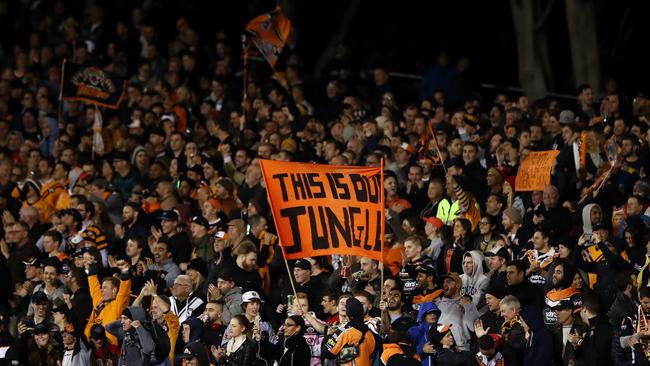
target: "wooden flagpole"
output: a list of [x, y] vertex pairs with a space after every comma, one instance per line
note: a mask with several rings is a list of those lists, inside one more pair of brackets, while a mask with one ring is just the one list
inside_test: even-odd
[[57, 121], [58, 124], [61, 124], [62, 121], [63, 95], [64, 78], [65, 74], [65, 65], [67, 61], [68, 60], [64, 58], [62, 62], [61, 70], [61, 74], [60, 87], [58, 102], [59, 101]]
[[447, 171], [446, 166], [442, 157], [441, 153], [437, 140], [436, 136], [430, 122], [428, 122], [428, 127], [433, 139], [436, 150], [444, 171], [446, 175]]
[[[380, 286], [380, 300], [384, 299], [383, 287], [384, 281], [384, 265], [383, 261], [384, 257], [383, 254], [384, 248], [385, 242], [384, 244], [385, 230], [385, 206], [382, 210], [380, 226], [380, 232], [382, 245], [381, 248], [381, 260], [380, 277], [381, 281]], [[381, 186], [382, 186], [381, 193], [381, 202], [385, 204], [385, 193], [383, 188], [384, 176], [384, 159], [382, 158], [380, 162]]]

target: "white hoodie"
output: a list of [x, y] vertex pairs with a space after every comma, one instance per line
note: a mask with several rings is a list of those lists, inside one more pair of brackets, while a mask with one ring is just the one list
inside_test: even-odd
[[480, 313], [484, 313], [485, 301], [484, 295], [489, 283], [489, 278], [483, 274], [483, 256], [481, 252], [477, 250], [473, 250], [463, 255], [463, 259], [468, 256], [471, 256], [473, 260], [473, 272], [470, 274], [466, 273], [464, 267], [463, 270], [464, 273], [460, 276], [462, 280], [461, 295], [468, 295], [472, 297], [472, 300], [478, 309]]

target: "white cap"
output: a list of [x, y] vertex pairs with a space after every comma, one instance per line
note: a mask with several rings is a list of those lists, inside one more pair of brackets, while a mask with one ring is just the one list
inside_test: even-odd
[[242, 296], [242, 302], [245, 303], [249, 303], [253, 301], [253, 300], [257, 300], [261, 302], [262, 302], [260, 295], [255, 291], [246, 291]]

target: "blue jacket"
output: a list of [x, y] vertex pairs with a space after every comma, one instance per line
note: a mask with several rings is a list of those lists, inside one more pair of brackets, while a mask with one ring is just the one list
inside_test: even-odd
[[423, 346], [429, 341], [427, 335], [430, 328], [436, 324], [425, 324], [424, 319], [424, 314], [435, 310], [438, 314], [438, 319], [440, 316], [440, 311], [435, 303], [431, 302], [421, 303], [418, 312], [418, 324], [409, 329], [409, 335], [410, 335], [414, 345], [416, 346], [417, 352], [421, 357], [423, 366], [428, 366], [433, 364], [430, 360], [430, 355], [424, 353]]

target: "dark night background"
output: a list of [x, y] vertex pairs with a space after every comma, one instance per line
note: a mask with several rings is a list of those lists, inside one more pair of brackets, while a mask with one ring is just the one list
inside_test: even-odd
[[[475, 86], [484, 83], [515, 87], [519, 86], [516, 42], [509, 1], [492, 1], [480, 2], [459, 0], [427, 2], [406, 0], [402, 1], [363, 1], [344, 42], [350, 46], [359, 71], [377, 65], [388, 66], [391, 71], [420, 75], [426, 67], [435, 63], [437, 53], [444, 49], [449, 52], [452, 65], [462, 55], [470, 58], [469, 74]], [[645, 17], [650, 9], [650, 1], [603, 1], [596, 1], [596, 19], [603, 80], [613, 77], [618, 81], [620, 88], [630, 93], [645, 89], [650, 82], [650, 74], [643, 68], [647, 62], [642, 49], [650, 42], [650, 34]], [[243, 1], [187, 1], [160, 1], [154, 16], [157, 24], [169, 24], [168, 28], [158, 27], [162, 39], [171, 38], [175, 34], [174, 22], [181, 16], [186, 16], [201, 37], [201, 43], [210, 44], [216, 31], [226, 31], [234, 51], [240, 52], [239, 35], [250, 18], [274, 7], [275, 3], [269, 0]], [[290, 18], [298, 32], [298, 52], [305, 61], [306, 71], [310, 71], [332, 34], [337, 31], [340, 20], [350, 1], [344, 0], [295, 1], [295, 14]], [[571, 62], [564, 1], [542, 0], [542, 7], [550, 6], [549, 16], [542, 26], [547, 33], [553, 76], [553, 92], [573, 94], [576, 86], [572, 78]], [[4, 21], [0, 38], [6, 55], [15, 42], [21, 42], [21, 36], [8, 31], [8, 22]], [[107, 22], [129, 13], [119, 11], [134, 3], [116, 1], [107, 5], [114, 13], [105, 15]], [[69, 1], [68, 9], [82, 9]], [[10, 10], [16, 2], [8, 2]]]

